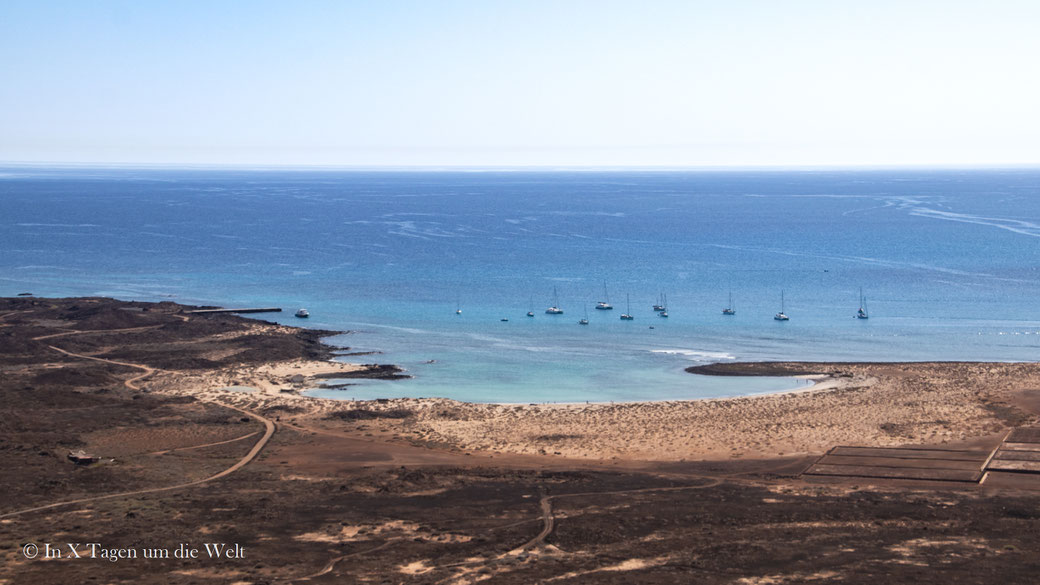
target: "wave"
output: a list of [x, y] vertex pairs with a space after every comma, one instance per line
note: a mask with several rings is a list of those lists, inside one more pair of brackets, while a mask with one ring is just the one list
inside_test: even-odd
[[49, 223], [48, 223], [18, 223], [15, 225], [22, 227], [59, 227], [63, 228], [76, 227], [102, 227], [101, 225], [88, 223], [78, 224]]
[[425, 240], [430, 240], [431, 238], [421, 235], [414, 233], [398, 231], [390, 230], [386, 233], [389, 235], [395, 235], [399, 236]]
[[714, 352], [685, 349], [654, 349], [649, 351], [651, 353], [669, 355], [678, 355], [690, 358], [695, 361], [714, 360], [736, 360], [736, 355], [723, 352]]
[[412, 216], [417, 217], [442, 217], [455, 218], [455, 214], [441, 213], [417, 212], [397, 212], [393, 213], [388, 213], [377, 216], [383, 218]]
[[424, 239], [435, 238], [454, 238], [467, 237], [454, 232], [447, 231], [436, 226], [442, 225], [438, 222], [424, 222], [423, 226], [418, 225], [413, 221], [389, 221], [387, 222], [379, 222], [387, 225], [396, 227], [396, 230], [388, 230], [387, 234], [412, 237]]
[[1023, 220], [1007, 218], [980, 216], [976, 215], [943, 211], [924, 207], [915, 207], [910, 209], [909, 214], [913, 216], [980, 225], [988, 226], [1032, 237], [1040, 237], [1040, 224]]
[[621, 212], [586, 211], [585, 211], [553, 211], [548, 213], [548, 215], [563, 216], [588, 216], [611, 217], [621, 218], [626, 217], [627, 213]]
[[496, 344], [506, 344], [510, 343], [510, 340], [503, 338], [485, 335], [477, 333], [465, 333], [464, 335], [469, 338], [478, 341]]
[[16, 270], [37, 270], [41, 269], [67, 271], [74, 271], [83, 272], [84, 270], [80, 268], [67, 266], [45, 265], [25, 265], [23, 266], [17, 266], [13, 268]]

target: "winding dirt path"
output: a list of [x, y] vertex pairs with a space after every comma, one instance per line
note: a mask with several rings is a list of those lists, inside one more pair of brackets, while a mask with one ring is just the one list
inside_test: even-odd
[[66, 336], [92, 334], [121, 333], [143, 331], [160, 328], [165, 325], [151, 325], [138, 327], [117, 329], [95, 330], [72, 330], [35, 337], [31, 339], [37, 341]]
[[[124, 380], [124, 385], [131, 390], [141, 390], [135, 383], [150, 376], [160, 370], [143, 365], [123, 362], [71, 352], [48, 344], [48, 348], [66, 355], [72, 357], [140, 369], [144, 372], [140, 375]], [[148, 326], [131, 328], [105, 330], [71, 331], [45, 335], [31, 338], [35, 341], [39, 341], [64, 336], [98, 333], [117, 333], [141, 331], [155, 329], [163, 325]]]
[[130, 367], [134, 367], [145, 372], [145, 373], [127, 379], [123, 381], [123, 385], [133, 390], [139, 390], [140, 388], [136, 383], [160, 371], [156, 367], [151, 367], [137, 363], [131, 363], [124, 361], [116, 361], [113, 359], [108, 359], [80, 354], [75, 353], [50, 346], [46, 346], [55, 351], [71, 357], [76, 357], [82, 359], [86, 359]]
[[[28, 313], [33, 311], [31, 310], [20, 310], [18, 311], [13, 311], [1, 314], [0, 315], [0, 321], [5, 320], [9, 316], [17, 314]], [[0, 327], [6, 327], [11, 325], [7, 323], [0, 323]]]
[[688, 486], [674, 486], [600, 492], [588, 492], [568, 494], [546, 495], [539, 500], [542, 512], [543, 528], [539, 534], [528, 542], [510, 553], [528, 551], [545, 544], [545, 539], [552, 533], [554, 526], [554, 517], [552, 513], [552, 503], [553, 499], [580, 497], [615, 495], [626, 495], [642, 493], [664, 492], [703, 489], [714, 487], [722, 483], [722, 479], [703, 477], [708, 481], [703, 484]]
[[395, 540], [389, 540], [374, 548], [336, 557], [330, 560], [322, 569], [315, 573], [302, 577], [289, 580], [288, 582], [306, 581], [329, 573], [333, 570], [336, 564], [343, 560], [381, 550], [392, 544]]
[[272, 421], [260, 415], [231, 406], [218, 403], [213, 403], [219, 406], [232, 409], [257, 419], [265, 424], [265, 433], [245, 456], [230, 467], [209, 477], [189, 482], [169, 486], [124, 492], [83, 498], [61, 502], [0, 514], [0, 519], [43, 510], [110, 499], [139, 495], [163, 492], [201, 485], [224, 477], [238, 470], [253, 461], [274, 434], [276, 427]]
[[146, 455], [160, 455], [180, 451], [197, 449], [226, 444], [243, 440], [256, 435], [260, 431], [257, 431], [237, 437], [222, 441], [169, 449], [146, 453]]
[[[233, 406], [217, 402], [210, 403], [236, 411], [256, 419], [265, 425], [265, 432], [248, 453], [233, 465], [222, 471], [206, 478], [165, 487], [151, 488], [98, 496], [94, 496], [39, 506], [0, 514], [0, 519], [38, 511], [117, 498], [171, 491], [205, 484], [224, 477], [240, 469], [254, 460], [276, 431], [275, 423], [262, 415]], [[47, 346], [68, 356], [125, 366], [144, 370], [143, 374], [128, 379], [123, 383], [130, 389], [139, 390], [134, 382], [151, 375], [158, 370], [144, 365], [121, 362], [74, 353], [52, 346]]]

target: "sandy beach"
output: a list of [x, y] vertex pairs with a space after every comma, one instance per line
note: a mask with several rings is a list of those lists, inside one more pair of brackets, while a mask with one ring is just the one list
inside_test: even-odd
[[[802, 375], [815, 383], [807, 389], [775, 394], [723, 399], [634, 403], [552, 404], [525, 405], [465, 403], [446, 399], [396, 399], [373, 401], [343, 401], [299, 396], [298, 392], [321, 382], [314, 375], [355, 372], [362, 367], [323, 361], [295, 361], [195, 376], [173, 373], [171, 379], [157, 378], [156, 385], [174, 393], [196, 393], [213, 400], [261, 410], [282, 405], [298, 410], [292, 419], [322, 425], [336, 413], [361, 410], [374, 414], [364, 422], [371, 427], [402, 440], [482, 452], [551, 455], [580, 459], [677, 461], [697, 459], [762, 458], [822, 453], [836, 445], [890, 446], [912, 444], [950, 445], [964, 443], [1004, 432], [1009, 427], [1032, 419], [1032, 415], [1018, 407], [1023, 392], [1040, 386], [1040, 367], [1032, 364], [918, 363], [880, 364], [771, 364], [771, 373], [814, 371], [818, 374]], [[252, 393], [223, 389], [229, 386], [246, 386], [258, 389]], [[729, 372], [739, 372], [743, 364], [728, 364]], [[762, 373], [751, 364], [745, 370], [753, 376]]]

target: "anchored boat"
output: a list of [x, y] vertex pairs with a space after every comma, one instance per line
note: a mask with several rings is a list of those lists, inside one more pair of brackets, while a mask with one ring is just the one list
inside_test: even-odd
[[722, 311], [722, 315], [735, 315], [736, 311], [735, 311], [732, 299], [732, 291], [729, 294], [729, 302], [726, 309], [725, 307]]
[[558, 297], [556, 287], [554, 287], [554, 300], [552, 306], [546, 309], [545, 313], [554, 315], [563, 314], [563, 310], [559, 308]]
[[868, 319], [869, 317], [866, 306], [866, 299], [863, 295], [861, 287], [860, 289], [860, 299], [859, 308], [856, 314], [856, 318], [861, 319]]
[[627, 305], [626, 313], [620, 315], [620, 320], [634, 320], [634, 318], [631, 314], [630, 305], [630, 295], [626, 293], [626, 307]]
[[613, 310], [613, 306], [609, 302], [609, 297], [607, 291], [606, 282], [604, 282], [604, 301], [599, 301], [594, 309], [601, 310]]
[[653, 305], [653, 310], [656, 312], [664, 311], [665, 309], [664, 301], [663, 297], [663, 293], [659, 295], [658, 302]]
[[781, 311], [777, 313], [774, 317], [775, 320], [782, 321], [788, 321], [789, 317], [785, 314], [784, 307], [784, 293], [782, 290], [781, 297]]

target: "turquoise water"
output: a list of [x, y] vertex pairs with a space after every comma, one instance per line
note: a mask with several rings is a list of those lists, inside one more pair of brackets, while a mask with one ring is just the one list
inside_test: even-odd
[[[682, 372], [690, 364], [734, 360], [1035, 360], [1040, 353], [1040, 305], [1036, 301], [1040, 255], [1040, 170], [976, 170], [725, 172], [448, 172], [236, 171], [6, 168], [0, 171], [0, 294], [85, 295], [230, 305], [279, 305], [291, 311], [269, 319], [296, 325], [291, 309], [308, 307], [312, 326], [354, 331], [333, 341], [382, 354], [364, 360], [401, 364], [415, 379], [397, 382], [368, 382], [330, 393], [338, 397], [429, 396], [521, 403], [696, 398], [785, 390], [803, 384], [793, 380], [704, 378]], [[661, 293], [667, 294], [670, 318], [658, 318], [650, 308]], [[868, 300], [870, 320], [854, 319], [861, 287]], [[545, 316], [555, 287], [564, 315]], [[614, 311], [594, 311], [605, 285]], [[783, 290], [789, 322], [773, 321]], [[721, 315], [731, 289], [737, 315]], [[621, 322], [627, 294], [636, 320]], [[587, 307], [590, 325], [577, 325]]]

